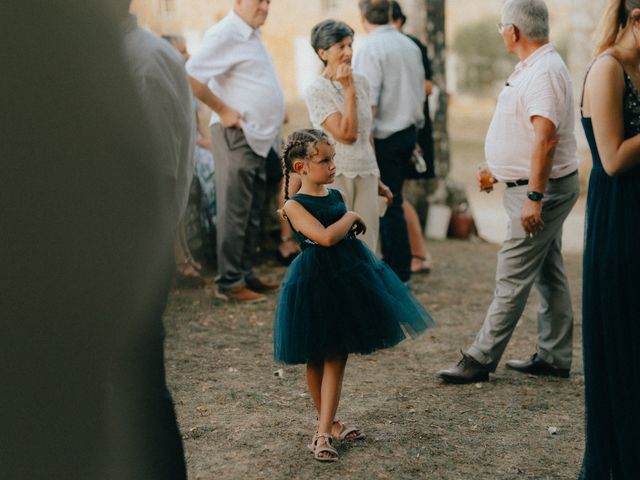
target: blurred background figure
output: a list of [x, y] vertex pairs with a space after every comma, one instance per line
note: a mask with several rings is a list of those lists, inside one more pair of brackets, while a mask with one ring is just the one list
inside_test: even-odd
[[[215, 168], [211, 145], [206, 126], [200, 116], [200, 104], [196, 98], [192, 96], [192, 102], [195, 126], [194, 173], [189, 193], [189, 198], [184, 215], [179, 225], [175, 243], [175, 253], [177, 281], [178, 285], [182, 284], [199, 286], [204, 283], [201, 273], [203, 269], [202, 264], [195, 259], [189, 246], [194, 245], [205, 259], [212, 263], [215, 257]], [[186, 64], [190, 56], [184, 37], [177, 35], [163, 35], [162, 38], [169, 42], [178, 52]]]
[[[164, 132], [153, 128], [124, 55], [119, 20], [126, 15], [127, 4], [118, 5], [123, 13], [116, 19], [113, 2], [6, 2], [0, 20], [0, 37], [7, 48], [2, 60], [7, 72], [0, 81], [0, 99], [9, 128], [1, 129], [0, 142], [3, 173], [0, 179], [0, 200], [2, 204], [0, 306], [3, 393], [0, 403], [3, 434], [0, 438], [0, 479], [184, 479], [182, 447], [171, 400], [164, 382], [161, 316], [166, 298], [172, 241], [183, 196], [176, 170], [163, 163]], [[172, 129], [180, 146], [188, 150], [191, 139]]]
[[342, 21], [326, 20], [314, 26], [311, 32], [311, 45], [325, 66], [324, 71], [307, 89], [306, 100], [311, 122], [315, 128], [324, 130], [335, 143], [335, 154], [336, 174], [334, 186], [344, 193], [347, 209], [356, 211], [363, 219], [368, 228], [361, 238], [372, 251], [376, 253], [379, 234], [379, 215], [377, 198], [379, 194], [386, 194], [389, 204], [393, 197], [389, 188], [380, 181], [380, 173], [371, 141], [371, 133], [373, 122], [368, 82], [362, 75], [354, 74], [351, 67], [354, 30]]
[[254, 270], [253, 257], [260, 230], [262, 207], [265, 201], [266, 183], [266, 157], [279, 135], [284, 118], [284, 96], [271, 59], [260, 38], [259, 28], [266, 22], [270, 3], [266, 0], [235, 0], [233, 10], [208, 30], [199, 49], [189, 61], [187, 67], [194, 93], [200, 100], [212, 109], [211, 134], [216, 162], [217, 236], [218, 288], [216, 294], [219, 298], [239, 302], [258, 302], [267, 300], [263, 293], [277, 289], [280, 285], [259, 278]]
[[638, 313], [640, 306], [636, 279], [640, 270], [640, 251], [637, 240], [640, 235], [640, 56], [640, 0], [612, 0], [602, 20], [596, 55], [585, 80], [582, 109], [582, 124], [591, 149], [593, 164], [589, 182], [583, 274], [583, 327], [586, 421], [585, 454], [580, 478], [584, 480], [640, 478], [640, 467], [637, 456], [640, 439], [640, 415], [636, 406], [640, 395], [640, 369]]
[[419, 50], [411, 40], [399, 33], [391, 23], [392, 2], [385, 0], [359, 0], [359, 6], [362, 17], [362, 23], [367, 35], [362, 41], [354, 62], [354, 71], [367, 79], [370, 86], [370, 102], [374, 112], [374, 124], [372, 132], [376, 157], [382, 180], [393, 192], [393, 201], [380, 221], [380, 240], [383, 259], [396, 273], [403, 282], [409, 284], [411, 276], [411, 255], [406, 222], [402, 208], [404, 176], [404, 164], [410, 161], [417, 139], [416, 130], [424, 121], [422, 110], [424, 99], [424, 73]]
[[[424, 83], [425, 99], [423, 103], [424, 125], [417, 130], [417, 144], [411, 162], [404, 164], [404, 176], [406, 180], [426, 179], [435, 178], [435, 155], [433, 139], [432, 123], [429, 110], [429, 97], [432, 93], [433, 88], [431, 62], [429, 58], [427, 47], [414, 35], [404, 34], [412, 40], [420, 50], [424, 69]], [[432, 259], [427, 249], [419, 217], [414, 207], [408, 200], [404, 199], [402, 206], [407, 225], [411, 254], [411, 273], [429, 273], [432, 267]], [[403, 34], [403, 27], [407, 20], [399, 3], [394, 0], [392, 4], [392, 21], [397, 30]], [[424, 162], [424, 167], [417, 165], [421, 158]]]

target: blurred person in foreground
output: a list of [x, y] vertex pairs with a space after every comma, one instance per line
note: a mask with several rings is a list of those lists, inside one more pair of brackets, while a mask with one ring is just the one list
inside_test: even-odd
[[212, 109], [211, 136], [216, 167], [216, 179], [218, 288], [216, 294], [219, 298], [239, 302], [259, 302], [267, 300], [264, 293], [276, 290], [279, 285], [259, 278], [253, 268], [252, 259], [260, 231], [261, 214], [266, 190], [266, 156], [280, 132], [284, 119], [284, 96], [271, 59], [262, 42], [259, 28], [265, 23], [269, 10], [269, 0], [235, 0], [233, 11], [207, 31], [200, 47], [186, 64], [195, 96]]
[[402, 208], [404, 175], [404, 166], [410, 159], [417, 141], [416, 130], [424, 121], [422, 110], [424, 99], [424, 72], [419, 48], [391, 24], [391, 2], [387, 0], [359, 0], [363, 26], [368, 35], [362, 40], [354, 62], [354, 72], [365, 77], [370, 86], [370, 102], [373, 109], [374, 123], [372, 133], [377, 161], [383, 183], [389, 187], [393, 195], [393, 201], [380, 221], [380, 240], [383, 259], [394, 271], [405, 284], [409, 284], [411, 276], [411, 254], [406, 222]]
[[161, 314], [166, 296], [167, 266], [175, 225], [167, 213], [176, 208], [175, 186], [158, 164], [162, 149], [161, 132], [152, 129], [121, 49], [122, 34], [111, 2], [97, 0], [89, 2], [7, 2], [0, 17], [0, 38], [4, 46], [3, 65], [12, 74], [0, 78], [0, 95], [6, 127], [0, 131], [0, 156], [4, 165], [0, 183], [1, 222], [0, 232], [0, 325], [1, 376], [3, 387], [0, 408], [3, 433], [0, 437], [0, 478], [16, 480], [57, 479], [105, 480], [110, 479], [152, 480], [185, 478], [184, 460], [171, 400], [164, 385]]
[[[136, 17], [128, 12], [132, 0], [119, 0], [113, 3], [121, 22], [125, 57], [144, 107], [150, 127], [158, 134], [160, 151], [155, 158], [169, 202], [169, 207], [165, 214], [174, 240], [185, 210], [193, 174], [195, 118], [192, 105], [192, 97], [182, 58], [167, 42], [138, 26]], [[165, 309], [175, 262], [173, 240], [164, 244], [165, 252], [159, 262], [165, 266], [163, 282], [156, 294], [156, 310], [151, 312], [147, 344], [130, 349], [126, 345], [122, 357], [114, 361], [114, 374], [119, 375], [118, 366], [132, 382], [122, 384], [120, 399], [115, 386], [114, 401], [123, 400], [122, 410], [131, 408], [131, 417], [116, 442], [116, 453], [126, 472], [130, 465], [135, 464], [136, 456], [142, 453], [158, 461], [149, 472], [157, 468], [157, 474], [176, 479], [186, 477], [180, 434], [177, 427], [172, 399], [166, 385], [164, 369], [164, 334], [162, 315]], [[149, 390], [140, 389], [138, 385], [148, 382]], [[148, 442], [158, 434], [158, 442]]]
[[574, 108], [572, 83], [565, 63], [549, 41], [549, 21], [547, 7], [543, 0], [508, 0], [502, 8], [502, 19], [498, 28], [508, 52], [516, 54], [520, 60], [501, 92], [485, 143], [485, 155], [494, 181], [505, 182], [504, 205], [509, 219], [506, 238], [498, 255], [495, 293], [483, 324], [472, 345], [455, 366], [437, 373], [444, 382], [461, 383], [487, 381], [496, 368], [525, 307], [531, 288], [535, 285], [539, 293], [537, 350], [527, 361], [512, 360], [507, 362], [507, 367], [524, 373], [568, 378], [572, 360], [573, 318], [571, 299], [561, 251], [562, 226], [579, 196], [578, 163], [574, 130]]
[[592, 154], [593, 162], [588, 189], [583, 277], [583, 330], [586, 416], [586, 443], [581, 480], [640, 478], [640, 467], [637, 456], [640, 446], [640, 414], [637, 407], [640, 396], [640, 326], [638, 322], [640, 306], [637, 284], [640, 268], [640, 115], [640, 0], [611, 0], [603, 21], [595, 58], [587, 74], [583, 96], [582, 123]]

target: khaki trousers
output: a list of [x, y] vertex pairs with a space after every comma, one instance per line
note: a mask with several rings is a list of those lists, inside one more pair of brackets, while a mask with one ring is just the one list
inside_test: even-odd
[[467, 353], [481, 363], [495, 369], [519, 320], [527, 302], [531, 287], [535, 285], [542, 299], [538, 308], [538, 329], [537, 352], [540, 358], [557, 368], [570, 369], [572, 354], [573, 315], [570, 294], [561, 252], [562, 226], [579, 195], [579, 183], [578, 174], [569, 177], [549, 183], [542, 202], [543, 231], [531, 238], [526, 235], [520, 223], [520, 212], [526, 197], [527, 185], [505, 189], [504, 203], [509, 219], [507, 237], [498, 255], [495, 294], [483, 324], [473, 344]]
[[374, 175], [360, 176], [350, 178], [343, 175], [337, 174], [335, 178], [333, 186], [343, 192], [346, 198], [346, 209], [354, 211], [360, 215], [366, 224], [367, 229], [365, 234], [358, 237], [375, 253], [377, 249], [379, 233], [378, 190], [378, 177]]

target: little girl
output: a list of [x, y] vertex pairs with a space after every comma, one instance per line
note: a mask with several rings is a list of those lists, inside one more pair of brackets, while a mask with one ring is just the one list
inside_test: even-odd
[[[333, 439], [352, 441], [365, 437], [362, 431], [335, 420], [348, 353], [368, 354], [378, 349], [394, 346], [409, 335], [416, 336], [433, 324], [433, 320], [391, 269], [381, 262], [356, 236], [365, 232], [366, 227], [358, 213], [347, 211], [341, 192], [325, 187], [333, 182], [335, 174], [334, 149], [325, 133], [318, 130], [300, 130], [291, 134], [283, 152], [283, 166], [285, 173], [285, 203], [283, 211], [302, 247], [302, 252], [292, 263], [283, 281], [274, 324], [274, 356], [276, 361], [292, 364], [306, 363], [308, 388], [318, 413], [318, 428], [309, 447], [317, 460], [325, 462], [337, 461], [338, 454], [333, 445]], [[288, 195], [289, 177], [293, 171], [303, 180], [300, 191], [290, 199]]]

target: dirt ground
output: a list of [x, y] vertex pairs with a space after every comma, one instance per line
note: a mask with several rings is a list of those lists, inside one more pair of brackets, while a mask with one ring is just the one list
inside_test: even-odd
[[[340, 461], [330, 465], [315, 462], [306, 447], [314, 428], [315, 414], [305, 386], [304, 367], [285, 367], [282, 378], [273, 374], [281, 367], [272, 360], [272, 321], [276, 295], [270, 297], [268, 303], [251, 306], [226, 305], [214, 299], [212, 289], [174, 290], [166, 317], [168, 380], [175, 399], [191, 479], [310, 479], [315, 478], [424, 479], [576, 479], [583, 449], [583, 386], [580, 327], [581, 264], [578, 253], [565, 256], [572, 292], [576, 321], [574, 364], [570, 380], [538, 378], [506, 370], [503, 361], [489, 383], [465, 386], [442, 385], [433, 372], [458, 360], [459, 350], [468, 347], [480, 325], [490, 301], [494, 284], [496, 244], [449, 241], [429, 243], [436, 264], [432, 274], [414, 277], [414, 290], [439, 325], [414, 341], [369, 356], [349, 358], [339, 418], [363, 427], [368, 438], [353, 445], [339, 445]], [[503, 359], [528, 357], [535, 350], [536, 326], [536, 295], [532, 297]], [[270, 262], [261, 267], [263, 273], [279, 279], [285, 270]], [[550, 435], [548, 427], [555, 427], [558, 434]]]
[[[368, 437], [360, 443], [339, 446], [340, 460], [335, 464], [318, 464], [306, 448], [314, 430], [315, 414], [305, 386], [304, 368], [276, 366], [272, 358], [272, 319], [277, 296], [271, 296], [266, 304], [250, 306], [226, 305], [214, 299], [212, 289], [173, 291], [167, 316], [167, 372], [183, 436], [190, 479], [243, 479], [461, 479], [577, 479], [582, 454], [584, 406], [580, 326], [581, 266], [579, 249], [565, 255], [576, 321], [572, 375], [569, 379], [536, 378], [504, 369], [504, 359], [529, 357], [536, 347], [536, 294], [532, 296], [500, 365], [489, 383], [465, 386], [442, 385], [433, 373], [455, 362], [472, 341], [484, 317], [493, 293], [497, 244], [448, 241], [428, 243], [436, 265], [430, 275], [414, 277], [414, 291], [439, 324], [414, 341], [372, 355], [350, 357], [338, 417], [363, 428]], [[491, 219], [501, 213], [500, 193], [489, 196], [472, 195], [476, 164], [484, 161], [483, 140], [494, 104], [463, 101], [451, 104], [452, 177], [466, 184], [475, 213]], [[307, 120], [304, 105], [291, 105], [289, 130], [303, 126]], [[286, 270], [271, 262], [261, 266], [263, 273], [279, 280]], [[566, 225], [576, 238], [581, 237], [581, 226]], [[496, 222], [484, 222], [484, 233], [495, 229]], [[273, 374], [283, 367], [282, 378]], [[558, 430], [551, 436], [549, 426]]]

